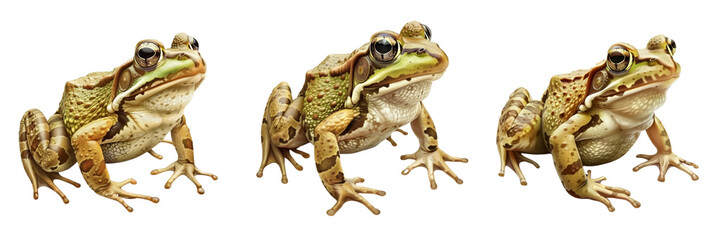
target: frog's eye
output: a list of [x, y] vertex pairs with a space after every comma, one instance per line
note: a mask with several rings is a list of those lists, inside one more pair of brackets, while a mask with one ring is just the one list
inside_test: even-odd
[[624, 47], [619, 45], [615, 45], [610, 48], [608, 52], [606, 64], [607, 69], [613, 73], [619, 73], [624, 72], [628, 70], [632, 67], [633, 61], [634, 56], [629, 50]]
[[134, 59], [135, 63], [143, 70], [150, 70], [154, 68], [163, 57], [163, 48], [161, 44], [151, 41], [144, 41], [139, 43], [136, 47], [136, 51]]
[[399, 54], [401, 48], [399, 42], [391, 34], [385, 33], [381, 33], [374, 36], [371, 41], [370, 46], [371, 56], [374, 61], [381, 63], [387, 63], [393, 61]]
[[425, 34], [425, 38], [430, 41], [431, 39], [432, 34], [431, 30], [427, 25], [423, 24], [420, 24], [423, 26]]
[[666, 48], [669, 54], [672, 56], [675, 54], [676, 49], [676, 45], [675, 41], [667, 37], [666, 40]]
[[196, 52], [199, 48], [199, 44], [197, 40], [193, 37], [190, 37], [189, 35], [189, 39], [188, 43], [189, 47], [191, 50], [196, 50]]

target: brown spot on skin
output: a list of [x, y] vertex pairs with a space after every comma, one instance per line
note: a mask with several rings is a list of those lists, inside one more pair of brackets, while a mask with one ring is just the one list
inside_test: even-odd
[[339, 88], [339, 84], [334, 84], [333, 89], [338, 89]]
[[100, 164], [97, 169], [95, 173], [93, 174], [96, 176], [102, 176], [100, 175], [104, 174], [106, 168], [105, 164]]
[[279, 142], [284, 143], [286, 143], [290, 141], [295, 137], [296, 133], [296, 129], [293, 127], [289, 127], [288, 132], [288, 136], [289, 136], [287, 140], [285, 139], [279, 139]]
[[661, 136], [666, 137], [669, 135], [667, 133], [666, 130], [663, 130], [661, 133]]
[[336, 164], [337, 160], [339, 157], [339, 152], [337, 151], [335, 155], [328, 157], [324, 159], [319, 163], [321, 164], [316, 164], [316, 168], [319, 174], [320, 173], [324, 172], [332, 168]]
[[52, 144], [49, 148], [53, 151], [57, 153], [58, 157], [59, 164], [63, 164], [67, 161], [69, 157], [65, 150], [59, 146], [53, 145]]
[[576, 161], [570, 165], [569, 165], [560, 173], [563, 175], [572, 175], [574, 174], [583, 167], [581, 161]]
[[319, 99], [323, 97], [324, 95], [324, 93], [320, 92], [322, 93], [318, 93], [316, 97]]
[[580, 196], [573, 191], [571, 190], [567, 190], [567, 193], [576, 198], [581, 198]]
[[336, 174], [335, 178], [337, 181], [337, 183], [345, 183], [345, 180], [343, 172], [338, 172], [340, 173]]
[[564, 148], [568, 145], [565, 143], [564, 143], [560, 146], [563, 148]]
[[188, 138], [182, 140], [183, 146], [187, 149], [191, 149], [192, 151], [193, 147], [193, 143], [192, 139]]
[[62, 127], [57, 127], [51, 130], [50, 134], [51, 138], [53, 136], [63, 136], [67, 135], [66, 132], [65, 127], [61, 126]]
[[278, 102], [282, 104], [286, 104], [286, 105], [291, 103], [291, 100], [289, 98], [283, 97], [281, 98], [280, 99], [279, 97]]
[[429, 127], [424, 130], [424, 132], [425, 134], [437, 140], [437, 135], [435, 129], [434, 129], [430, 127]]
[[80, 168], [82, 172], [87, 172], [91, 170], [94, 165], [93, 161], [89, 159], [85, 160], [80, 163]]
[[313, 96], [309, 96], [306, 98], [307, 102], [312, 102], [314, 98]]
[[21, 132], [19, 135], [19, 141], [22, 142], [27, 141], [27, 136], [26, 132]]
[[25, 150], [21, 152], [21, 157], [24, 159], [29, 159], [31, 158], [31, 154], [29, 150]]
[[669, 140], [668, 138], [665, 142], [665, 145], [670, 148], [671, 148], [670, 138]]
[[318, 118], [318, 114], [316, 113], [315, 112], [312, 116], [313, 120], [317, 120]]
[[338, 104], [337, 103], [336, 101], [332, 101], [330, 104], [331, 107], [334, 107]]
[[287, 109], [284, 115], [286, 117], [292, 117], [296, 121], [300, 121], [301, 115], [300, 111], [293, 107], [291, 107]]

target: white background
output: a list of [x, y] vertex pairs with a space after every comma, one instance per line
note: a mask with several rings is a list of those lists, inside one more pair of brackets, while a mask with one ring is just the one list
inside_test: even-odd
[[[719, 211], [718, 104], [719, 78], [719, 6], [696, 4], [692, 1], [474, 2], [435, 1], [279, 2], [273, 1], [219, 4], [197, 1], [50, 2], [8, 1], [0, 8], [0, 51], [2, 119], [0, 126], [1, 156], [0, 238], [103, 239], [170, 237], [244, 238], [359, 239], [392, 237], [485, 239], [535, 237], [568, 239], [701, 237], [711, 239]], [[452, 155], [469, 158], [469, 163], [448, 163], [465, 182], [461, 185], [437, 171], [438, 190], [430, 189], [425, 169], [418, 168], [405, 177], [399, 173], [412, 161], [401, 161], [398, 156], [416, 151], [418, 144], [414, 136], [393, 135], [399, 146], [394, 148], [387, 141], [368, 151], [342, 156], [346, 177], [361, 176], [367, 180], [361, 185], [386, 190], [387, 196], [366, 196], [382, 213], [376, 217], [359, 203], [349, 202], [332, 218], [325, 213], [336, 201], [323, 189], [311, 159], [300, 159], [305, 171], [288, 170], [289, 184], [281, 184], [277, 165], [268, 166], [262, 179], [255, 176], [261, 157], [259, 136], [261, 117], [270, 90], [281, 81], [289, 82], [296, 95], [302, 85], [305, 73], [329, 54], [350, 52], [364, 43], [379, 30], [399, 31], [408, 20], [419, 20], [433, 29], [433, 39], [448, 53], [451, 62], [443, 78], [434, 83], [432, 94], [424, 101], [438, 128], [441, 149]], [[136, 42], [149, 37], [163, 41], [168, 47], [175, 33], [185, 32], [199, 39], [201, 53], [209, 66], [207, 76], [185, 113], [194, 139], [197, 167], [220, 176], [218, 181], [200, 177], [207, 194], [199, 196], [190, 181], [182, 177], [168, 190], [162, 188], [170, 173], [152, 177], [149, 172], [175, 161], [175, 151], [165, 143], [155, 149], [166, 157], [162, 162], [146, 154], [133, 161], [107, 166], [114, 181], [133, 177], [139, 182], [123, 189], [159, 197], [158, 205], [144, 200], [127, 200], [136, 212], [128, 213], [119, 203], [96, 195], [85, 183], [75, 166], [62, 174], [83, 184], [80, 189], [57, 181], [71, 202], [65, 205], [53, 191], [41, 187], [39, 200], [33, 200], [31, 186], [21, 165], [17, 143], [18, 123], [24, 111], [37, 107], [49, 116], [56, 110], [65, 82], [95, 71], [108, 71], [131, 58]], [[612, 163], [592, 168], [594, 176], [608, 176], [607, 185], [628, 188], [643, 205], [638, 210], [623, 200], [612, 200], [617, 212], [610, 213], [600, 202], [572, 198], [563, 189], [548, 155], [530, 156], [541, 164], [541, 169], [521, 165], [530, 185], [522, 187], [510, 168], [505, 177], [498, 177], [499, 159], [494, 140], [499, 114], [510, 93], [521, 85], [539, 99], [552, 75], [590, 67], [604, 58], [607, 47], [622, 40], [641, 48], [656, 34], [664, 34], [678, 41], [676, 59], [683, 67], [681, 78], [669, 89], [667, 103], [657, 113], [669, 131], [676, 154], [700, 165], [698, 182], [676, 169], [670, 169], [665, 183], [657, 182], [658, 169], [650, 166], [636, 173], [630, 170], [641, 161], [634, 154], [656, 152], [644, 133], [627, 155]], [[310, 144], [300, 149], [312, 153]]]

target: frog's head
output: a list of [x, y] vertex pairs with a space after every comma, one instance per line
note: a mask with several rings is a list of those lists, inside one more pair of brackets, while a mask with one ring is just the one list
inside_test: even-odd
[[608, 50], [606, 60], [589, 71], [590, 80], [588, 88], [590, 93], [579, 110], [584, 111], [592, 107], [594, 100], [605, 104], [633, 96], [645, 97], [639, 94], [651, 90], [663, 92], [680, 76], [680, 65], [674, 61], [673, 56], [676, 50], [676, 43], [671, 39], [662, 35], [658, 35], [649, 40], [646, 48], [639, 50], [627, 43], [618, 43], [611, 46]]
[[357, 103], [362, 92], [371, 93], [379, 96], [396, 90], [412, 84], [425, 81], [429, 82], [440, 78], [448, 65], [448, 57], [438, 45], [431, 41], [431, 32], [430, 27], [415, 21], [405, 24], [400, 34], [390, 31], [382, 31], [374, 34], [364, 48], [366, 54], [356, 60], [352, 70], [354, 87], [346, 103], [348, 107]]
[[196, 89], [205, 77], [206, 66], [198, 51], [199, 45], [196, 39], [183, 33], [179, 33], [174, 37], [171, 48], [167, 49], [158, 40], [142, 40], [136, 44], [133, 59], [117, 69], [115, 73], [112, 92], [114, 96], [111, 103], [107, 107], [108, 111], [113, 112], [122, 110], [124, 105], [137, 105], [149, 98], [169, 88], [176, 86], [194, 86]]

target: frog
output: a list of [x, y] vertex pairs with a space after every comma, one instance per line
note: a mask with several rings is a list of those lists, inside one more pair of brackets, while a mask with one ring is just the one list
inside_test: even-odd
[[540, 100], [533, 100], [525, 88], [518, 88], [510, 96], [502, 111], [499, 121], [496, 141], [501, 160], [500, 176], [504, 176], [506, 167], [514, 171], [519, 178], [522, 186], [528, 184], [518, 164], [526, 162], [539, 168], [538, 163], [521, 154], [551, 154], [556, 171], [567, 193], [576, 198], [595, 200], [604, 204], [610, 212], [616, 211], [609, 198], [626, 200], [635, 208], [641, 207], [640, 202], [630, 197], [630, 191], [623, 188], [601, 184], [605, 177], [593, 178], [590, 170], [584, 172], [584, 166], [594, 166], [613, 162], [626, 154], [644, 130], [657, 151], [654, 155], [640, 154], [636, 156], [646, 160], [633, 168], [634, 173], [647, 166], [658, 166], [660, 171], [657, 181], [664, 182], [669, 167], [675, 167], [688, 174], [694, 180], [700, 179], [688, 166], [698, 168], [697, 164], [678, 157], [672, 150], [669, 135], [655, 111], [662, 106], [666, 99], [666, 92], [679, 77], [681, 68], [674, 58], [677, 42], [663, 35], [657, 35], [649, 40], [645, 49], [638, 49], [627, 43], [622, 42], [614, 44], [608, 49], [605, 59], [591, 68], [553, 76], [547, 89]]
[[[106, 164], [128, 161], [146, 153], [162, 160], [162, 156], [151, 149], [160, 143], [165, 142], [173, 144], [179, 159], [164, 168], [151, 170], [152, 176], [167, 171], [174, 172], [165, 185], [166, 190], [181, 174], [187, 177], [196, 185], [198, 194], [204, 194], [204, 190], [195, 175], [206, 175], [217, 181], [217, 175], [200, 171], [195, 165], [193, 143], [183, 110], [191, 99], [194, 92], [205, 79], [206, 65], [199, 52], [199, 42], [183, 32], [174, 36], [171, 47], [166, 49], [160, 41], [151, 39], [141, 40], [135, 46], [132, 58], [111, 71], [97, 72], [66, 82], [58, 110], [48, 119], [37, 109], [31, 109], [25, 112], [20, 122], [19, 141], [22, 164], [32, 184], [34, 200], [39, 198], [38, 186], [46, 186], [55, 191], [65, 204], [70, 203], [67, 197], [54, 183], [54, 179], [69, 183], [77, 188], [80, 184], [59, 174], [77, 163], [84, 179], [90, 188], [99, 195], [117, 201], [130, 213], [134, 210], [123, 199], [145, 199], [157, 204], [160, 198], [125, 191], [121, 188], [128, 184], [137, 184], [136, 180], [132, 178], [117, 182], [111, 180]], [[168, 133], [172, 136], [172, 141], [163, 140]]]
[[335, 215], [346, 201], [360, 202], [377, 216], [381, 212], [359, 194], [386, 195], [385, 191], [359, 186], [365, 179], [358, 177], [346, 177], [341, 167], [340, 154], [353, 153], [369, 149], [386, 140], [395, 146], [391, 133], [398, 132], [408, 134], [399, 128], [409, 123], [420, 144], [416, 153], [401, 155], [402, 160], [412, 159], [416, 160], [401, 172], [404, 176], [417, 167], [422, 166], [427, 169], [431, 188], [437, 189], [434, 173], [436, 169], [444, 171], [459, 184], [464, 183], [448, 166], [446, 162], [469, 162], [466, 158], [452, 157], [438, 147], [438, 137], [434, 123], [422, 102], [429, 94], [432, 82], [440, 78], [448, 67], [448, 57], [438, 44], [431, 41], [431, 31], [429, 27], [416, 21], [412, 21], [405, 24], [400, 33], [389, 31], [381, 31], [372, 35], [370, 41], [348, 54], [330, 54], [317, 66], [306, 72], [304, 85], [295, 99], [287, 82], [282, 82], [273, 89], [266, 104], [261, 129], [262, 161], [256, 176], [261, 177], [266, 166], [275, 162], [280, 167], [282, 184], [288, 182], [285, 166], [286, 159], [299, 171], [303, 169], [291, 155], [291, 151], [306, 158], [311, 156], [297, 148], [308, 143], [313, 144], [316, 169], [326, 190], [337, 201], [326, 213], [331, 216]]

